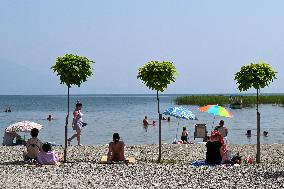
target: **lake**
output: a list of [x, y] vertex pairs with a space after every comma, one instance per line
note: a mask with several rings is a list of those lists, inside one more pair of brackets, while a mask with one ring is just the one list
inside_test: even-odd
[[[100, 144], [105, 144], [111, 141], [113, 132], [118, 132], [126, 144], [158, 144], [158, 124], [157, 101], [155, 95], [74, 95], [70, 97], [70, 114], [68, 135], [71, 136], [73, 133], [71, 126], [72, 113], [75, 107], [76, 100], [80, 100], [83, 104], [82, 112], [84, 113], [83, 121], [89, 124], [83, 128], [81, 143], [85, 145]], [[67, 98], [65, 95], [35, 96], [3, 96], [0, 96], [0, 106], [2, 110], [0, 113], [0, 135], [3, 136], [4, 129], [11, 124], [19, 121], [28, 120], [42, 124], [44, 127], [40, 132], [39, 138], [43, 141], [55, 142], [57, 144], [64, 144], [64, 136], [65, 118], [67, 114]], [[225, 122], [225, 126], [229, 129], [228, 142], [235, 144], [256, 144], [256, 108], [246, 108], [235, 110], [227, 109], [233, 113], [234, 118], [215, 117], [207, 113], [199, 112], [198, 106], [185, 106], [197, 116], [198, 120], [194, 121], [190, 120], [179, 120], [172, 117], [170, 122], [166, 121], [162, 121], [162, 143], [171, 143], [175, 137], [179, 121], [178, 134], [179, 139], [182, 127], [186, 126], [190, 136], [190, 141], [193, 141], [194, 125], [198, 123], [206, 123], [208, 131], [211, 131], [213, 123], [217, 125], [222, 118]], [[268, 137], [261, 136], [261, 143], [271, 144], [274, 143], [284, 143], [284, 125], [283, 123], [284, 111], [283, 107], [269, 105], [260, 105], [259, 110], [261, 114], [261, 132], [268, 131]], [[170, 106], [175, 106], [174, 100], [178, 95], [162, 95], [160, 98], [160, 108], [161, 112]], [[156, 120], [156, 126], [149, 126], [146, 131], [143, 127], [142, 120], [146, 114], [150, 121]], [[252, 138], [247, 138], [245, 134], [248, 129], [252, 130]], [[56, 119], [48, 122], [45, 118], [50, 114]], [[9, 113], [4, 111], [9, 105], [13, 111]], [[26, 139], [30, 137], [28, 133], [20, 133]], [[199, 143], [202, 139], [196, 139]], [[72, 143], [76, 145], [76, 140]]]

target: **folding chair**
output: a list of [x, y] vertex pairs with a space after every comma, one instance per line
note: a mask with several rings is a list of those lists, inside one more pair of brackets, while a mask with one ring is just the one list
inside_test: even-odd
[[195, 138], [201, 138], [206, 139], [207, 137], [207, 133], [208, 133], [206, 128], [206, 124], [197, 124], [195, 125], [194, 138], [195, 141]]

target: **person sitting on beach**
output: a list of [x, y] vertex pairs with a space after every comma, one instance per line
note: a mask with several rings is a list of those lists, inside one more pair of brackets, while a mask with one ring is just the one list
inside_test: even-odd
[[28, 150], [23, 153], [24, 159], [25, 161], [32, 160], [36, 160], [38, 154], [42, 149], [42, 142], [37, 138], [39, 133], [39, 130], [35, 128], [34, 127], [31, 131], [31, 134], [32, 138], [31, 138], [27, 141], [26, 148]]
[[188, 144], [189, 143], [188, 140], [188, 133], [185, 126], [184, 128], [183, 126], [183, 130], [181, 135], [181, 139], [183, 143], [184, 144]]
[[2, 145], [5, 146], [13, 146], [14, 144], [14, 140], [16, 137], [16, 140], [22, 137], [17, 133], [15, 132], [6, 132], [6, 130], [3, 137], [3, 141]]
[[59, 156], [58, 156], [54, 150], [52, 150], [52, 148], [50, 144], [48, 143], [44, 143], [42, 146], [42, 151], [39, 152], [37, 156], [37, 163], [39, 163], [41, 165], [56, 165], [60, 160]]
[[223, 162], [227, 161], [227, 154], [228, 150], [226, 145], [220, 132], [215, 130], [211, 133], [210, 139], [206, 144], [207, 151], [206, 154], [206, 158], [205, 162], [208, 164], [220, 164]]
[[224, 121], [222, 120], [220, 121], [218, 126], [216, 126], [214, 130], [216, 130], [220, 132], [223, 137], [227, 137], [228, 133], [228, 131], [227, 127], [224, 126]]
[[113, 136], [113, 141], [109, 143], [109, 148], [107, 161], [109, 162], [116, 161], [125, 161], [124, 151], [124, 147], [125, 145], [123, 141], [120, 141], [120, 137], [118, 133], [114, 133]]

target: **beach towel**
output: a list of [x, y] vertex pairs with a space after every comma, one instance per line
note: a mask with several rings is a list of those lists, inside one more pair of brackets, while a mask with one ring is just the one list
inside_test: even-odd
[[[114, 161], [110, 162], [107, 162], [107, 156], [102, 156], [100, 162], [102, 164], [118, 164], [122, 163], [121, 164], [125, 162], [122, 161], [117, 161], [119, 162]], [[135, 157], [130, 157], [126, 158], [126, 162], [127, 160], [129, 164], [134, 164], [136, 161]]]
[[196, 161], [195, 161], [191, 164], [194, 166], [198, 166], [196, 167], [201, 166], [219, 166], [223, 164], [210, 164], [205, 162], [205, 160], [198, 160]]

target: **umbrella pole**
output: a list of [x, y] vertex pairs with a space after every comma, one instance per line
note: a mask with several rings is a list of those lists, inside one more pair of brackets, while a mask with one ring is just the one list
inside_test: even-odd
[[215, 114], [214, 116], [212, 126], [211, 133], [213, 130], [215, 119]]
[[178, 122], [176, 132], [176, 142], [177, 140], [178, 131], [179, 123], [179, 119]]

